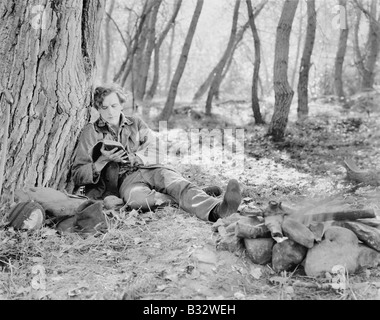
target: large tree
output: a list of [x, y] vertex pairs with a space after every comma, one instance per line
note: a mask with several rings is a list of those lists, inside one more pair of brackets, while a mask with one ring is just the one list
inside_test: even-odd
[[289, 45], [290, 36], [293, 22], [299, 0], [285, 0], [280, 20], [277, 29], [275, 50], [274, 73], [274, 81], [275, 101], [274, 112], [268, 131], [268, 135], [272, 137], [275, 142], [283, 139], [287, 125], [290, 107], [294, 94], [294, 92], [290, 86], [288, 80]]
[[[94, 76], [96, 69], [95, 62], [104, 4], [104, 0], [78, 0], [44, 1], [44, 6], [39, 5], [39, 1], [26, 1], [4, 0], [0, 3], [0, 71], [0, 86], [9, 90], [15, 99], [11, 109], [6, 165], [3, 193], [7, 194], [16, 188], [20, 188], [26, 185], [33, 186], [51, 187], [60, 189], [66, 186], [72, 155], [79, 133], [89, 119]], [[3, 118], [0, 119], [0, 137], [3, 133], [5, 125]], [[2, 99], [1, 110], [5, 109], [5, 103]]]

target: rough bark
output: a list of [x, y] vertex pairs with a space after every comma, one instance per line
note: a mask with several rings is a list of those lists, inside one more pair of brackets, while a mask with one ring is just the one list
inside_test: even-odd
[[[13, 94], [15, 102], [11, 112], [11, 118], [9, 132], [9, 143], [5, 173], [4, 194], [25, 186], [46, 186], [62, 189], [67, 186], [67, 177], [75, 144], [81, 130], [89, 119], [92, 87], [96, 67], [95, 63], [100, 27], [104, 4], [104, 0], [69, 0], [57, 2], [45, 1], [41, 24], [32, 7], [25, 2], [8, 0], [0, 4], [0, 44], [0, 85], [6, 88]], [[4, 120], [0, 119], [0, 136], [4, 130]], [[6, 106], [2, 102], [1, 111]]]
[[[338, 50], [336, 55], [335, 64], [335, 74], [334, 81], [335, 93], [338, 98], [343, 99], [345, 96], [343, 84], [343, 67], [346, 53], [347, 49], [347, 44], [349, 32], [348, 23], [345, 23], [345, 28], [341, 28], [338, 46]], [[345, 18], [347, 22], [347, 0], [339, 0], [339, 4], [345, 11]]]
[[180, 58], [174, 75], [171, 84], [167, 100], [164, 108], [159, 116], [159, 120], [168, 121], [171, 115], [173, 110], [178, 88], [181, 79], [186, 65], [188, 56], [196, 29], [203, 6], [204, 0], [197, 0], [197, 3], [184, 44]]
[[215, 95], [218, 89], [220, 81], [223, 71], [223, 69], [230, 55], [235, 41], [237, 30], [237, 25], [241, 0], [236, 0], [234, 9], [232, 25], [230, 36], [227, 46], [225, 55], [224, 55], [219, 67], [216, 71], [213, 78], [207, 98], [206, 103], [206, 116], [211, 116], [212, 102]]
[[102, 79], [103, 83], [107, 83], [108, 81], [109, 66], [110, 64], [111, 51], [112, 41], [110, 29], [111, 16], [113, 12], [115, 4], [115, 0], [111, 0], [111, 3], [108, 11], [108, 15], [105, 17], [104, 34], [104, 40], [105, 44], [104, 51], [104, 55], [103, 68]]
[[[355, 24], [354, 37], [354, 42], [355, 62], [361, 77], [361, 89], [364, 91], [373, 89], [374, 82], [375, 78], [375, 68], [380, 48], [380, 14], [377, 18], [377, 0], [372, 0], [370, 8], [370, 11], [368, 11], [357, 1], [354, 2], [357, 4], [357, 20]], [[361, 16], [362, 11], [366, 15], [369, 20], [369, 30], [367, 42], [366, 47], [368, 52], [364, 55], [362, 55], [360, 48], [358, 36], [360, 24]]]
[[251, 0], [246, 0], [248, 11], [250, 25], [252, 33], [254, 39], [255, 53], [255, 57], [253, 77], [252, 84], [252, 108], [256, 124], [263, 124], [265, 123], [263, 119], [261, 114], [258, 93], [258, 86], [260, 70], [261, 60], [261, 43], [255, 21]]
[[301, 63], [299, 79], [298, 88], [298, 119], [303, 119], [307, 117], [309, 112], [308, 103], [309, 98], [308, 97], [309, 73], [311, 65], [311, 58], [313, 51], [315, 40], [317, 19], [316, 15], [315, 0], [308, 0], [307, 2], [308, 22], [307, 31], [302, 59], [301, 58]]
[[174, 24], [182, 4], [182, 0], [177, 0], [174, 8], [173, 13], [170, 19], [161, 33], [155, 45], [154, 52], [154, 70], [153, 79], [149, 90], [146, 97], [147, 100], [152, 100], [157, 90], [159, 80], [160, 70], [160, 51], [162, 44], [166, 38], [170, 30]]
[[274, 141], [279, 141], [283, 139], [287, 125], [291, 102], [295, 93], [290, 86], [288, 81], [288, 77], [289, 45], [290, 35], [295, 14], [299, 0], [285, 0], [282, 13], [277, 29], [275, 51], [274, 74], [274, 81], [275, 101], [274, 112], [268, 131], [268, 135], [272, 137]]

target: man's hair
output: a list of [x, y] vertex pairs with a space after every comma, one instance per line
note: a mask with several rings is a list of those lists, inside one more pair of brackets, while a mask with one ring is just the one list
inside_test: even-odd
[[124, 104], [127, 100], [127, 95], [122, 89], [122, 88], [116, 85], [108, 85], [106, 86], [99, 86], [95, 89], [94, 94], [94, 106], [97, 110], [102, 107], [104, 99], [109, 95], [112, 93], [116, 93], [118, 97], [121, 104]]

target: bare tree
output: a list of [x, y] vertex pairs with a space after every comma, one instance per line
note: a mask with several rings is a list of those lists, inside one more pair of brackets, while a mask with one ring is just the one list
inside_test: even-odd
[[[223, 75], [221, 79], [222, 80], [225, 76], [228, 71], [230, 65], [233, 58], [234, 53], [236, 50], [239, 44], [242, 40], [246, 30], [250, 27], [249, 20], [240, 28], [236, 35], [235, 40], [236, 40], [231, 50], [227, 47], [222, 56], [216, 65], [205, 80], [198, 89], [193, 98], [193, 101], [198, 101], [207, 91], [209, 89], [218, 70], [221, 68], [223, 69]], [[262, 0], [260, 4], [254, 8], [254, 19], [258, 16], [268, 2], [270, 0]], [[218, 90], [221, 84], [220, 80], [219, 82]]]
[[239, 15], [239, 11], [241, 0], [236, 0], [233, 14], [233, 18], [230, 36], [227, 47], [226, 52], [219, 66], [214, 75], [206, 101], [206, 116], [211, 116], [212, 101], [219, 87], [219, 85], [223, 71], [223, 69], [232, 50], [235, 40], [237, 29], [237, 24]]
[[[0, 59], [0, 86], [9, 90], [15, 99], [11, 109], [7, 155], [4, 184], [4, 194], [25, 186], [51, 187], [61, 189], [66, 187], [71, 158], [79, 133], [90, 117], [91, 94], [96, 68], [96, 55], [99, 39], [101, 21], [104, 10], [104, 0], [71, 0], [56, 2], [50, 2], [45, 6], [31, 6], [30, 2], [7, 0], [0, 3]], [[0, 136], [4, 131], [5, 125], [1, 117]], [[4, 101], [0, 107], [4, 109]]]
[[307, 11], [308, 21], [307, 30], [304, 48], [303, 55], [301, 61], [298, 88], [298, 108], [297, 110], [299, 119], [302, 119], [308, 116], [308, 96], [309, 74], [310, 69], [311, 65], [311, 57], [313, 52], [315, 40], [316, 32], [317, 20], [317, 16], [315, 5], [315, 0], [307, 0]]
[[185, 41], [176, 71], [173, 77], [170, 88], [167, 100], [164, 108], [157, 120], [168, 121], [171, 116], [173, 110], [178, 88], [181, 79], [186, 65], [188, 56], [196, 29], [203, 6], [204, 0], [197, 0], [196, 6]]
[[111, 2], [109, 8], [108, 13], [105, 18], [104, 29], [104, 42], [105, 44], [104, 49], [104, 53], [103, 70], [102, 79], [103, 83], [107, 83], [110, 63], [111, 52], [112, 40], [110, 32], [110, 24], [112, 15], [115, 5], [115, 0], [111, 0]]
[[338, 48], [335, 61], [335, 71], [334, 84], [335, 92], [336, 96], [340, 98], [340, 99], [344, 99], [345, 95], [343, 85], [343, 67], [346, 53], [347, 49], [347, 45], [349, 33], [348, 21], [347, 16], [347, 0], [339, 0], [339, 4], [344, 13], [341, 12], [341, 18], [344, 16], [345, 21], [341, 21], [340, 35], [339, 39]]
[[259, 101], [258, 94], [258, 89], [259, 77], [261, 61], [261, 43], [255, 21], [251, 0], [246, 0], [250, 24], [254, 40], [255, 52], [255, 57], [253, 77], [252, 86], [252, 108], [256, 124], [263, 124], [265, 123], [263, 119], [261, 114]]
[[153, 79], [149, 90], [146, 95], [147, 100], [152, 100], [156, 92], [159, 80], [160, 68], [160, 51], [162, 44], [166, 38], [170, 30], [174, 24], [182, 4], [182, 0], [176, 0], [175, 5], [172, 16], [159, 36], [156, 42], [154, 50], [154, 70]]
[[274, 73], [274, 81], [275, 101], [274, 112], [268, 131], [268, 135], [272, 137], [274, 141], [279, 141], [283, 139], [287, 125], [291, 102], [295, 93], [289, 85], [287, 71], [288, 73], [289, 49], [289, 43], [292, 25], [299, 0], [285, 0], [280, 20], [277, 29], [275, 50]]

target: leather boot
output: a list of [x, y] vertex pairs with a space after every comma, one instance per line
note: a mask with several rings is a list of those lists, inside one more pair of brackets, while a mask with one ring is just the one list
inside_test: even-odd
[[236, 213], [241, 203], [242, 199], [240, 188], [238, 181], [234, 179], [229, 181], [227, 187], [226, 192], [223, 198], [223, 201], [217, 205], [215, 207], [210, 213], [209, 217], [209, 221], [215, 222], [219, 219], [225, 218], [234, 213]]

